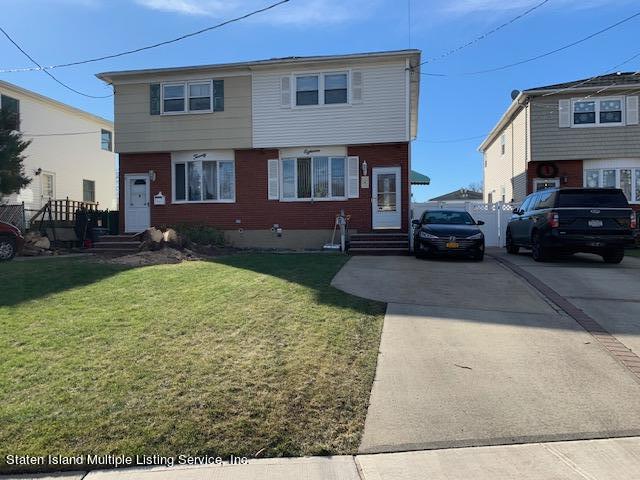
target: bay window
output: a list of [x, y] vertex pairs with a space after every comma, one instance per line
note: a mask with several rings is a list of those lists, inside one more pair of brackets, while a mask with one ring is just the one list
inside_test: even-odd
[[174, 202], [178, 203], [187, 202], [235, 202], [235, 173], [234, 162], [226, 160], [204, 161], [193, 160], [195, 161], [177, 162], [173, 164], [173, 182]]
[[282, 198], [286, 200], [307, 200], [340, 199], [346, 198], [346, 157], [335, 157], [320, 156], [316, 157], [285, 158], [281, 162]]
[[595, 168], [585, 170], [584, 179], [584, 186], [588, 188], [620, 188], [627, 198], [630, 203], [640, 203], [640, 168], [607, 168], [601, 169]]

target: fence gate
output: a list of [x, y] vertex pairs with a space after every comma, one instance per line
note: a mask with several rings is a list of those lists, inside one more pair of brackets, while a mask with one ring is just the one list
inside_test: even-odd
[[467, 211], [476, 221], [481, 220], [486, 224], [479, 227], [484, 232], [486, 246], [501, 247], [505, 247], [505, 235], [508, 222], [512, 215], [513, 210], [519, 204], [493, 203], [467, 202], [436, 202], [412, 203], [412, 219], [419, 219], [425, 210], [456, 210]]

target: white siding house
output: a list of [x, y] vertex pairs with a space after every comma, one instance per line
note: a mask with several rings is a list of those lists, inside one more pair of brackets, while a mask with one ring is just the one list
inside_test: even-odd
[[2, 200], [12, 203], [24, 202], [27, 209], [37, 210], [51, 198], [99, 202], [99, 208], [116, 208], [115, 193], [115, 155], [113, 151], [113, 124], [109, 121], [6, 82], [0, 81], [0, 97], [4, 99], [3, 105], [17, 105], [19, 117], [19, 128], [25, 139], [32, 142], [25, 152], [26, 159], [24, 163], [27, 176], [33, 181], [18, 193]]
[[[288, 146], [394, 142], [410, 141], [409, 122], [409, 80], [405, 58], [383, 59], [360, 64], [355, 60], [318, 65], [261, 67], [254, 72], [252, 81], [253, 99], [253, 148], [264, 148]], [[329, 88], [327, 76], [345, 74], [347, 89], [347, 104], [326, 105], [323, 101], [325, 89]], [[304, 77], [316, 79], [320, 104], [300, 106], [296, 105], [297, 82]]]

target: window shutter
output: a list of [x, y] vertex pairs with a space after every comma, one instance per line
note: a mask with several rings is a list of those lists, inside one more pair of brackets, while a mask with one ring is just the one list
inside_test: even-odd
[[160, 84], [150, 84], [150, 115], [160, 115], [160, 100], [161, 102], [160, 93]]
[[567, 128], [571, 127], [571, 100], [559, 100], [559, 128]]
[[363, 73], [360, 71], [353, 71], [351, 79], [351, 86], [352, 90], [351, 95], [351, 103], [362, 103], [363, 99]]
[[281, 78], [281, 107], [286, 108], [291, 108], [291, 76], [286, 76]]
[[639, 125], [639, 96], [626, 96], [626, 125]]
[[268, 162], [268, 200], [279, 200], [279, 159], [269, 159]]
[[224, 111], [224, 80], [213, 80], [213, 111]]
[[355, 156], [350, 156], [352, 157], [348, 157], [348, 198], [359, 198], [359, 157]]

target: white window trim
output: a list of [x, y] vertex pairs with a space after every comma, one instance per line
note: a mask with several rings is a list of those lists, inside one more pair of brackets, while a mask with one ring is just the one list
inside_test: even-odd
[[502, 133], [500, 137], [500, 154], [501, 156], [505, 156], [506, 154], [506, 133]]
[[[86, 179], [84, 178], [82, 179], [83, 183], [83, 202], [96, 203], [96, 181], [91, 179]], [[84, 183], [85, 181], [90, 182], [93, 184], [93, 195], [94, 199], [92, 200], [84, 200]]]
[[[347, 70], [302, 72], [294, 72], [291, 76], [291, 104], [292, 108], [297, 109], [322, 108], [338, 108], [353, 105], [351, 95], [351, 69], [345, 69]], [[334, 75], [336, 74], [346, 74], [347, 78], [347, 84], [346, 88], [347, 92], [347, 102], [343, 103], [325, 104], [325, 75]], [[318, 104], [310, 105], [297, 105], [297, 77], [318, 76]]]
[[49, 198], [52, 199], [56, 199], [56, 177], [55, 172], [47, 171], [42, 170], [40, 177], [41, 189], [40, 195], [42, 199], [46, 198], [44, 194], [44, 175], [52, 177], [52, 191], [53, 195]]
[[[592, 128], [615, 127], [626, 126], [626, 97], [622, 96], [613, 96], [609, 97], [572, 98], [571, 102], [571, 128]], [[611, 101], [614, 100], [619, 100], [621, 103], [621, 123], [600, 123], [600, 106], [602, 101]], [[581, 102], [588, 102], [593, 101], [596, 103], [595, 116], [596, 123], [590, 124], [575, 124], [575, 104]]]
[[614, 170], [616, 173], [615, 187], [605, 187], [608, 188], [621, 188], [620, 184], [621, 178], [621, 170], [631, 170], [631, 199], [628, 199], [629, 204], [640, 204], [640, 198], [637, 198], [636, 191], [636, 176], [640, 176], [640, 167], [627, 166], [629, 167], [607, 167], [585, 168], [583, 174], [583, 188], [594, 188], [592, 187], [587, 187], [587, 172], [592, 171], [598, 171], [599, 178], [598, 181], [598, 188], [603, 188], [603, 174], [604, 170]]
[[[321, 155], [319, 156], [285, 157], [279, 159], [279, 200], [282, 202], [305, 202], [328, 201], [345, 201], [349, 200], [348, 193], [348, 156], [331, 156]], [[344, 160], [344, 196], [313, 197], [314, 177], [313, 158], [324, 158], [328, 158], [328, 178], [329, 188], [331, 191], [332, 177], [332, 164], [331, 160], [334, 158], [340, 158]], [[283, 162], [286, 160], [294, 160], [294, 190], [297, 196], [298, 186], [298, 173], [297, 164], [298, 158], [311, 158], [311, 192], [312, 196], [308, 198], [288, 197], [284, 197], [284, 175]]]
[[538, 192], [537, 188], [536, 187], [537, 183], [548, 183], [552, 182], [555, 184], [555, 188], [561, 187], [560, 186], [560, 180], [559, 176], [554, 178], [534, 178], [533, 181], [532, 185], [533, 189], [532, 188], [532, 193], [534, 193]]
[[[195, 80], [172, 82], [165, 82], [160, 84], [160, 105], [161, 109], [160, 114], [164, 116], [179, 115], [188, 115], [213, 113], [213, 98], [214, 94], [213, 89], [213, 79], [203, 79], [199, 80]], [[189, 86], [195, 84], [209, 84], [210, 93], [209, 100], [209, 110], [189, 110]], [[181, 111], [164, 112], [164, 103], [165, 99], [164, 94], [165, 86], [183, 86], [184, 90], [184, 109]]]
[[[201, 160], [172, 160], [171, 178], [172, 200], [172, 204], [188, 204], [211, 203], [236, 203], [237, 188], [236, 175], [235, 159], [223, 159]], [[201, 200], [188, 200], [188, 163], [201, 163], [204, 162], [215, 162], [218, 164], [221, 162], [231, 162], [233, 165], [233, 199]], [[176, 164], [185, 164], [185, 200], [176, 200], [175, 195], [176, 191], [175, 186], [175, 174]], [[220, 193], [220, 182], [219, 165], [217, 165], [217, 176], [216, 174], [217, 186], [216, 185], [218, 197]], [[204, 173], [201, 176], [201, 193], [204, 193], [202, 182], [204, 181]]]

